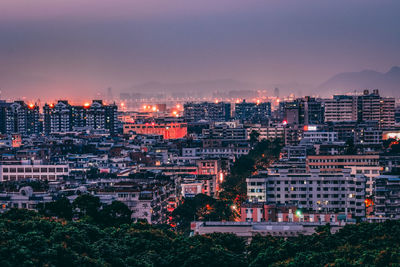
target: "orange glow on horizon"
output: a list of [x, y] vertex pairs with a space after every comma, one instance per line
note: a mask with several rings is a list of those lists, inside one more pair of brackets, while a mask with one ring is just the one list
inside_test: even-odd
[[89, 108], [90, 107], [90, 103], [89, 102], [85, 102], [87, 103], [84, 103], [84, 108]]

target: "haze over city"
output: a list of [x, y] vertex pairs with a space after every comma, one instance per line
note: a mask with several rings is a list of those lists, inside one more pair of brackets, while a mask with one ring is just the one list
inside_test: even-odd
[[[370, 0], [356, 1], [343, 0], [329, 1], [312, 0], [294, 1], [239, 1], [235, 0], [205, 1], [187, 1], [181, 0], [159, 1], [152, 0], [140, 1], [116, 0], [112, 1], [84, 0], [56, 1], [52, 0], [3, 0], [0, 4], [0, 87], [2, 98], [19, 98], [49, 100], [64, 98], [79, 100], [104, 96], [110, 86], [115, 94], [143, 92], [143, 88], [156, 91], [160, 88], [171, 91], [174, 86], [184, 88], [189, 82], [191, 90], [207, 90], [256, 89], [264, 89], [272, 95], [274, 87], [279, 87], [282, 94], [317, 94], [325, 96], [361, 89], [366, 86], [361, 80], [350, 85], [339, 82], [330, 84], [326, 90], [315, 90], [338, 73], [371, 70], [386, 73], [394, 67], [400, 65], [400, 21], [399, 16], [400, 2], [393, 0], [374, 1]], [[370, 88], [380, 86], [381, 94], [394, 95], [399, 93], [392, 85], [398, 83], [400, 74], [396, 72], [389, 82], [383, 79], [370, 84]], [[209, 87], [200, 88], [206, 83], [212, 83]]]
[[0, 266], [84, 266], [117, 267], [124, 266], [185, 267], [344, 266], [400, 266], [400, 0], [19, 0], [0, 0]]

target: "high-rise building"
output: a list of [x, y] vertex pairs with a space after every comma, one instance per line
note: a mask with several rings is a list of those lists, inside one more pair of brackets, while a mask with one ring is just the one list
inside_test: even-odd
[[59, 100], [57, 104], [47, 104], [47, 102], [43, 108], [44, 116], [44, 130], [45, 134], [67, 132], [72, 130], [73, 122], [72, 124], [73, 117], [72, 119], [71, 105], [69, 105], [68, 101], [64, 100]]
[[231, 117], [231, 103], [217, 102], [219, 103], [208, 102], [196, 103], [190, 102], [185, 104], [184, 105], [184, 117], [186, 122], [196, 122], [201, 120], [212, 121], [228, 121]]
[[395, 109], [395, 121], [396, 123], [400, 123], [400, 105], [397, 105]]
[[380, 97], [379, 92], [376, 88], [371, 94], [368, 90], [364, 90], [364, 94], [358, 97], [358, 121], [377, 121], [379, 128], [384, 129], [393, 127], [395, 123], [395, 99], [391, 97]]
[[304, 116], [303, 112], [305, 111], [301, 108], [301, 104], [300, 101], [294, 101], [290, 102], [285, 102], [283, 105], [284, 119], [285, 123], [290, 124], [301, 124], [305, 121], [302, 119]]
[[8, 107], [12, 104], [7, 102], [3, 100], [0, 100], [0, 133], [5, 134], [6, 132], [6, 116]]
[[101, 100], [93, 100], [92, 104], [87, 103], [82, 106], [72, 106], [67, 102], [69, 101], [61, 100], [56, 104], [46, 104], [43, 109], [44, 111], [44, 128], [46, 134], [67, 132], [83, 128], [88, 128], [96, 130], [108, 130], [111, 135], [117, 132], [117, 106], [114, 104], [105, 106]]
[[300, 124], [309, 125], [322, 124], [324, 121], [324, 109], [322, 101], [316, 99], [308, 96], [304, 97], [306, 98], [298, 99], [294, 101], [289, 102], [285, 102], [284, 107], [284, 120], [289, 124]]
[[340, 95], [336, 95], [331, 99], [324, 99], [325, 113], [325, 121], [328, 122], [358, 121], [358, 107], [357, 103], [358, 99], [357, 96]]
[[390, 97], [381, 97], [378, 90], [376, 88], [371, 94], [368, 90], [364, 90], [363, 94], [359, 96], [340, 95], [336, 95], [331, 99], [327, 99], [324, 101], [325, 107], [325, 122], [331, 122], [357, 121], [360, 122], [375, 122], [378, 124], [378, 128], [382, 129], [394, 127], [395, 121], [395, 99]]
[[384, 219], [400, 219], [400, 177], [397, 175], [382, 175], [377, 177], [375, 183], [374, 198], [375, 212], [375, 216], [380, 217]]
[[271, 115], [271, 103], [267, 102], [259, 103], [253, 103], [245, 102], [245, 100], [243, 100], [243, 102], [235, 104], [235, 119], [242, 121], [240, 122], [261, 123], [267, 123], [269, 118]]
[[16, 101], [11, 104], [6, 108], [5, 121], [5, 125], [6, 127], [5, 132], [9, 134], [16, 133], [23, 135], [39, 134], [40, 129], [39, 124], [39, 107], [34, 104], [29, 104], [29, 105], [22, 101]]
[[307, 96], [301, 101], [303, 102], [304, 110], [304, 123], [305, 125], [309, 125], [322, 124], [324, 121], [324, 107], [322, 101], [316, 99], [308, 96]]

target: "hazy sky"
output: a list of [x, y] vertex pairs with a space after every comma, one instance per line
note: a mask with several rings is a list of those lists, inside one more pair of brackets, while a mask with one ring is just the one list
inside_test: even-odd
[[138, 84], [150, 81], [156, 81], [169, 83], [232, 78], [241, 81], [263, 84], [298, 82], [303, 84], [318, 85], [339, 72], [369, 69], [384, 71], [395, 65], [400, 65], [400, 0], [262, 0], [157, 0], [0, 0], [0, 86], [3, 97], [51, 98], [80, 97], [92, 97], [98, 92], [104, 93], [107, 87], [112, 87], [116, 93]]

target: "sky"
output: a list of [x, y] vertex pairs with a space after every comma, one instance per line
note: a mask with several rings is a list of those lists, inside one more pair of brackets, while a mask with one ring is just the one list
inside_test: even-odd
[[0, 82], [1, 98], [41, 99], [45, 100], [65, 98], [77, 99], [90, 98], [105, 94], [107, 87], [112, 87], [116, 95], [120, 92], [134, 92], [136, 85], [149, 82], [174, 83], [229, 79], [256, 84], [267, 88], [273, 84], [294, 84], [310, 88], [322, 83], [337, 73], [369, 69], [385, 72], [393, 66], [400, 65], [400, 0], [218, 0], [26, 0], [0, 0]]

